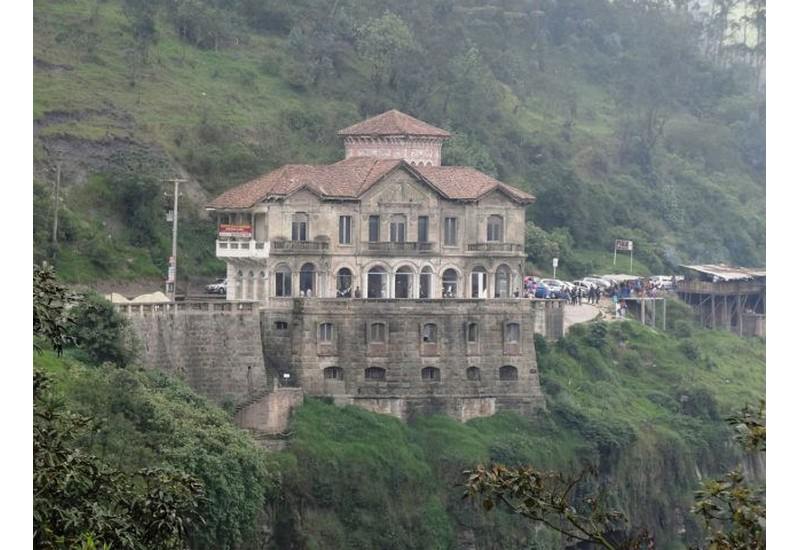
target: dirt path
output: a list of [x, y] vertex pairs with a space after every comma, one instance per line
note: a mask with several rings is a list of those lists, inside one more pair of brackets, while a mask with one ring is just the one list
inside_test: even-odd
[[583, 303], [583, 305], [565, 305], [564, 318], [564, 328], [565, 332], [574, 324], [589, 322], [598, 317], [601, 313], [601, 309], [596, 306]]

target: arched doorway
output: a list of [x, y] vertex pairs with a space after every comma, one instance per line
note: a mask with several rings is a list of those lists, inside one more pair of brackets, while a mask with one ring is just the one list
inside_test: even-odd
[[369, 270], [367, 277], [367, 298], [387, 298], [387, 272], [382, 266], [375, 266]]
[[432, 281], [433, 273], [431, 267], [427, 266], [422, 269], [420, 274], [419, 287], [419, 298], [426, 299], [432, 298], [432, 293], [433, 285]]
[[445, 270], [442, 277], [442, 297], [447, 298], [458, 297], [458, 274], [456, 270], [450, 267], [449, 269]]
[[336, 297], [351, 297], [353, 292], [352, 284], [353, 280], [352, 273], [348, 268], [340, 268], [336, 275]]
[[394, 291], [394, 298], [412, 298], [411, 294], [413, 273], [412, 269], [408, 266], [402, 266], [395, 272]]
[[315, 294], [314, 284], [315, 274], [315, 266], [311, 263], [306, 263], [301, 267], [300, 274], [299, 284], [301, 296], [314, 296]]
[[505, 265], [501, 265], [496, 269], [495, 276], [495, 297], [502, 298], [507, 298], [511, 296], [511, 284], [510, 269]]
[[488, 275], [485, 269], [480, 266], [476, 266], [471, 273], [471, 298], [487, 298], [488, 279]]

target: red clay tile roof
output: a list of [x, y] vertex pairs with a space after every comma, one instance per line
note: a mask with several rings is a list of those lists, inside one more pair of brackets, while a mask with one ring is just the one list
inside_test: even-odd
[[343, 136], [354, 135], [409, 135], [430, 136], [446, 138], [451, 137], [448, 132], [424, 122], [404, 113], [393, 109], [338, 131], [337, 135]]
[[270, 196], [286, 196], [304, 187], [325, 198], [357, 198], [392, 170], [402, 165], [405, 169], [419, 177], [446, 198], [456, 200], [475, 200], [495, 189], [522, 203], [534, 202], [533, 196], [496, 180], [473, 168], [452, 166], [428, 167], [412, 166], [401, 160], [385, 160], [366, 157], [354, 157], [329, 165], [288, 165], [231, 189], [214, 199], [207, 207], [214, 209], [227, 209], [249, 208]]

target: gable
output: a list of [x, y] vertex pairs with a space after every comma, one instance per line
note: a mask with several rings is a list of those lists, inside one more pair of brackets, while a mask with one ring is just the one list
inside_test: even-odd
[[499, 207], [503, 208], [514, 207], [520, 207], [519, 204], [514, 201], [506, 194], [497, 190], [493, 190], [480, 198], [479, 203], [480, 207]]
[[286, 204], [294, 206], [307, 206], [319, 204], [319, 198], [307, 189], [301, 189], [285, 199]]
[[362, 203], [378, 206], [423, 206], [434, 207], [437, 203], [439, 198], [438, 193], [422, 180], [403, 167], [399, 167], [389, 173], [373, 185], [361, 198]]

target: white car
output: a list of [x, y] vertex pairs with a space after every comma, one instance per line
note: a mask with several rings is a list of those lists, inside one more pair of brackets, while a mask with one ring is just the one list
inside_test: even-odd
[[584, 296], [588, 294], [589, 291], [592, 286], [596, 287], [599, 286], [582, 280], [576, 280], [571, 283], [574, 287], [578, 287], [582, 289]]
[[218, 294], [224, 295], [227, 291], [227, 279], [223, 278], [218, 278], [214, 283], [210, 284], [205, 287], [207, 293]]
[[[674, 286], [673, 283], [673, 276], [653, 276], [649, 278], [652, 281], [656, 288], [661, 289], [668, 290], [672, 290]], [[684, 278], [676, 276], [674, 280], [679, 281]]]

